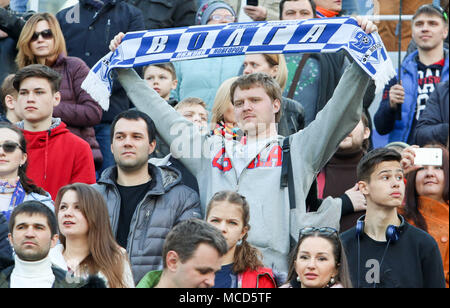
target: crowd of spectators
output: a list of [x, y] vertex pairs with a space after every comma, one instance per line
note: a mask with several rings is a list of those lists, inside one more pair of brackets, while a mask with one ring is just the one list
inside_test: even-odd
[[[399, 15], [399, 0], [381, 6], [378, 0], [278, 0], [274, 1], [218, 0], [83, 0], [56, 13], [27, 11], [27, 0], [0, 0], [0, 288], [32, 287], [77, 288], [336, 288], [449, 287], [449, 202], [448, 1], [406, 1], [402, 13], [413, 17], [402, 25], [402, 33], [396, 33], [397, 21], [374, 22], [358, 15]], [[380, 96], [375, 93], [375, 82], [343, 51], [332, 53], [250, 54], [152, 64], [131, 69], [115, 69], [112, 74], [112, 92], [108, 109], [95, 100], [81, 86], [92, 67], [108, 52], [117, 50], [126, 32], [193, 26], [210, 27], [227, 23], [350, 17], [354, 16], [365, 33], [379, 32], [387, 51], [397, 51], [399, 38], [406, 55]], [[290, 162], [289, 187], [279, 186], [286, 159]], [[414, 162], [421, 153], [434, 153], [422, 166]], [[374, 146], [373, 134], [385, 136], [385, 144]], [[191, 155], [200, 144], [203, 154]]]

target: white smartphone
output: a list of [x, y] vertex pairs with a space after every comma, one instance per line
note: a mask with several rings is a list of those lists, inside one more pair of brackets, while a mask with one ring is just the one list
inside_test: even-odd
[[438, 148], [414, 148], [415, 156], [414, 161], [414, 165], [431, 166], [441, 166], [442, 164], [442, 149]]

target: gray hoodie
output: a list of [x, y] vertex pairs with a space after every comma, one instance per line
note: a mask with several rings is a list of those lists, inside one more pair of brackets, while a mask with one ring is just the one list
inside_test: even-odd
[[246, 197], [250, 206], [250, 229], [248, 241], [262, 252], [264, 264], [278, 271], [287, 272], [290, 235], [297, 240], [299, 229], [308, 226], [326, 226], [338, 229], [341, 212], [341, 199], [326, 198], [317, 212], [306, 213], [305, 199], [315, 176], [332, 156], [340, 143], [353, 129], [359, 121], [362, 110], [362, 100], [370, 77], [356, 64], [352, 64], [345, 72], [331, 99], [308, 127], [290, 136], [292, 165], [294, 174], [296, 208], [290, 211], [288, 188], [280, 188], [282, 153], [282, 143], [283, 137], [279, 136], [268, 140], [257, 148], [256, 155], [244, 155], [240, 158], [239, 153], [247, 151], [247, 147], [235, 141], [226, 140], [220, 136], [205, 136], [171, 107], [131, 69], [118, 70], [119, 80], [125, 89], [129, 97], [137, 108], [147, 113], [154, 121], [159, 134], [167, 144], [171, 145], [171, 153], [178, 159], [197, 177], [200, 190], [201, 205], [204, 213], [208, 202], [215, 192], [226, 190], [236, 191]]

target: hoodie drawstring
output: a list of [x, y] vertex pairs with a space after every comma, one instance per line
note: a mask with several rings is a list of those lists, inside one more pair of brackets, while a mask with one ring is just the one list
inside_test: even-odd
[[47, 173], [48, 159], [48, 148], [49, 138], [51, 134], [51, 129], [49, 129], [48, 132], [48, 134], [46, 134], [45, 143], [45, 147], [44, 164], [44, 182], [46, 182]]

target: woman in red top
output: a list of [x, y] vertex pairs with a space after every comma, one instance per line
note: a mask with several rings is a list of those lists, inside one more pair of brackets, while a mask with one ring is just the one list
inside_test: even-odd
[[[449, 189], [449, 151], [441, 145], [437, 144], [431, 144], [424, 146], [428, 148], [441, 148], [443, 153], [442, 158], [442, 166], [425, 166], [413, 167], [414, 170], [409, 172], [407, 176], [407, 182], [405, 194], [405, 205], [401, 212], [409, 223], [429, 233], [434, 238], [438, 245], [440, 250], [443, 262], [447, 289], [449, 286]], [[414, 155], [411, 147], [402, 152], [403, 162], [409, 161], [409, 166], [406, 164], [406, 170], [411, 170], [411, 167], [414, 163]]]
[[209, 202], [207, 209], [206, 218], [207, 222], [219, 229], [227, 241], [228, 251], [226, 255], [222, 257], [222, 267], [220, 271], [216, 273], [214, 288], [277, 288], [271, 268], [264, 268], [260, 259], [261, 253], [246, 241], [250, 228], [249, 221], [250, 217], [249, 212], [249, 206], [245, 198], [241, 195], [235, 192], [229, 191], [222, 191], [216, 193]]

